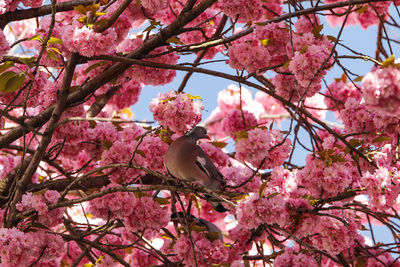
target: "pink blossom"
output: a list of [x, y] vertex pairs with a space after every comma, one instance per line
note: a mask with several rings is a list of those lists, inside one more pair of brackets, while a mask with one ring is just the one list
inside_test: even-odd
[[[212, 241], [207, 238], [204, 232], [199, 232], [192, 231], [191, 234], [192, 239], [195, 244], [194, 250], [196, 254], [197, 266], [201, 267], [205, 267], [209, 266], [213, 264], [222, 264], [227, 263], [229, 254], [228, 248], [218, 239]], [[183, 259], [183, 262], [188, 266], [195, 266], [195, 260], [194, 262], [193, 252], [190, 239], [187, 235], [181, 235], [176, 241], [175, 245], [173, 246], [173, 250], [177, 255], [178, 259]]]
[[167, 207], [162, 207], [150, 197], [143, 197], [139, 198], [135, 198], [134, 201], [128, 204], [132, 206], [133, 210], [130, 214], [125, 214], [123, 218], [125, 226], [129, 231], [140, 232], [144, 232], [147, 238], [151, 238], [159, 232], [161, 228], [166, 226], [170, 220], [170, 215], [169, 211]]
[[181, 134], [186, 131], [190, 129], [196, 125], [201, 121], [201, 112], [204, 108], [202, 103], [200, 101], [196, 101], [190, 98], [188, 94], [171, 91], [164, 94], [158, 94], [158, 97], [153, 99], [150, 104], [150, 111], [153, 112], [154, 119], [158, 121], [162, 125], [166, 128], [170, 128], [171, 130]]
[[375, 68], [370, 72], [365, 75], [362, 81], [362, 85], [361, 89], [364, 96], [367, 109], [372, 111], [381, 112], [386, 115], [399, 117], [400, 115], [399, 107], [400, 103], [400, 99], [398, 96], [400, 93], [400, 70], [393, 66], [389, 66], [385, 68]]
[[290, 223], [288, 210], [286, 208], [286, 202], [284, 197], [278, 192], [274, 192], [271, 190], [267, 190], [264, 195], [265, 196], [260, 197], [256, 194], [252, 194], [249, 198], [241, 202], [236, 211], [237, 220], [240, 225], [248, 229], [258, 228], [257, 227], [262, 224], [277, 224], [282, 227], [286, 227]]
[[[324, 160], [314, 157], [313, 155], [309, 154], [306, 159], [306, 166], [302, 170], [298, 172], [297, 179], [299, 185], [304, 186], [310, 192], [311, 196], [318, 198], [322, 197], [323, 198], [331, 197], [345, 191], [345, 189], [352, 185], [353, 179], [353, 175], [357, 173], [357, 171], [353, 165], [349, 162], [337, 162], [325, 164]], [[340, 158], [340, 155], [336, 156]], [[324, 159], [328, 161], [330, 159]]]
[[[231, 1], [227, 0], [223, 0], [218, 2], [218, 6], [225, 14], [229, 16], [234, 20], [238, 19], [238, 22], [243, 22], [258, 21], [264, 18], [268, 19], [276, 16], [282, 14], [282, 2], [273, 0], [269, 1], [264, 1], [258, 0], [254, 1], [244, 0], [237, 0]], [[266, 9], [262, 8], [264, 4], [268, 8]]]
[[326, 115], [327, 109], [327, 107], [324, 102], [325, 97], [323, 95], [319, 94], [315, 94], [315, 95], [311, 97], [307, 97], [304, 102], [304, 105], [311, 114], [315, 117], [320, 120], [324, 120]]
[[16, 167], [20, 160], [14, 156], [5, 154], [6, 155], [0, 155], [0, 181], [3, 179]]
[[150, 254], [140, 249], [134, 249], [131, 254], [130, 258], [131, 258], [130, 264], [133, 266], [140, 267], [146, 267], [156, 265], [160, 262], [159, 261], [157, 258]]
[[[284, 117], [288, 115], [287, 110], [283, 107], [282, 103], [271, 96], [263, 92], [259, 91], [255, 94], [255, 101], [261, 103], [264, 109], [260, 116], [259, 120], [262, 122], [277, 121], [281, 121]], [[278, 116], [282, 116], [282, 118], [280, 117]], [[277, 116], [277, 118], [274, 117]]]
[[[134, 68], [126, 72], [126, 75], [132, 79], [145, 84], [154, 85], [161, 85], [166, 84], [170, 82], [174, 79], [176, 75], [176, 71], [171, 69], [158, 69], [150, 67], [140, 66], [134, 66]], [[139, 36], [133, 39], [126, 39], [119, 44], [117, 51], [120, 52], [131, 52], [133, 51], [143, 44], [143, 39]], [[179, 58], [178, 54], [174, 52], [175, 53], [168, 53], [164, 55], [149, 58], [144, 60], [159, 63], [171, 64], [172, 65], [176, 64]], [[152, 51], [149, 55], [156, 55], [161, 54], [169, 50], [165, 47], [158, 47]]]
[[[118, 140], [112, 144], [111, 148], [103, 152], [100, 163], [102, 165], [123, 163], [128, 164], [132, 156], [134, 150], [137, 145], [137, 141], [134, 141], [127, 145], [125, 142]], [[110, 180], [114, 183], [118, 184], [122, 184], [134, 181], [139, 175], [144, 173], [134, 168], [118, 168], [110, 174]], [[139, 153], [136, 153], [133, 160], [133, 163], [141, 165], [145, 162], [145, 157]]]
[[117, 40], [117, 34], [111, 27], [102, 33], [98, 33], [86, 26], [80, 27], [77, 25], [66, 25], [62, 27], [62, 33], [61, 37], [64, 45], [69, 51], [73, 52], [77, 52], [83, 56], [89, 57], [97, 55], [107, 54], [115, 47]]
[[347, 224], [335, 218], [326, 216], [319, 216], [318, 224], [314, 224], [314, 233], [317, 234], [310, 237], [312, 243], [316, 248], [324, 250], [331, 254], [336, 255], [343, 251], [352, 247], [356, 245], [356, 240], [358, 240], [360, 236], [358, 233], [362, 226], [361, 219], [355, 212], [347, 210], [344, 211], [340, 210], [332, 210], [326, 212], [332, 215], [339, 216], [345, 220]]
[[43, 1], [44, 0], [21, 0], [21, 2], [22, 2], [24, 6], [28, 7], [28, 6], [36, 8], [34, 7], [40, 7], [42, 5]]
[[133, 79], [129, 80], [129, 81], [122, 83], [121, 89], [120, 87], [117, 92], [111, 99], [107, 104], [113, 106], [117, 109], [123, 109], [131, 106], [137, 103], [140, 94], [142, 89], [142, 84]]
[[244, 109], [253, 102], [252, 95], [250, 91], [247, 88], [243, 87], [240, 88], [233, 84], [232, 84], [227, 87], [227, 88], [223, 90], [218, 93], [217, 99], [220, 109], [224, 114], [224, 115], [232, 109], [237, 109], [241, 107]]
[[316, 261], [312, 255], [307, 253], [301, 252], [299, 251], [300, 249], [296, 247], [286, 247], [285, 251], [281, 254], [277, 256], [274, 262], [273, 266], [280, 267], [292, 266], [293, 267], [301, 267], [306, 266], [313, 267], [317, 267], [318, 265]]
[[212, 139], [221, 139], [225, 137], [224, 131], [221, 123], [225, 115], [225, 112], [222, 112], [218, 105], [205, 120], [205, 124], [207, 127], [208, 135], [212, 137], [214, 138]]
[[360, 102], [362, 95], [360, 91], [353, 83], [341, 80], [339, 81], [334, 81], [329, 85], [324, 93], [330, 97], [323, 98], [329, 110], [340, 110], [344, 109], [344, 105], [347, 99], [351, 97]]
[[8, 228], [0, 228], [0, 249], [1, 265], [5, 267], [24, 266], [28, 266], [34, 263], [38, 259], [40, 258], [39, 262], [40, 266], [46, 266], [46, 263], [57, 259], [61, 257], [63, 250], [64, 242], [60, 236], [46, 233], [41, 231], [24, 233], [16, 228], [6, 229]]
[[252, 170], [250, 168], [239, 165], [240, 166], [235, 166], [229, 167], [224, 169], [224, 176], [226, 181], [229, 186], [237, 186], [243, 183], [248, 180], [250, 180], [248, 182], [241, 187], [235, 190], [237, 190], [241, 192], [258, 192], [259, 189], [261, 185], [261, 181], [259, 176], [253, 174]]
[[291, 148], [291, 143], [290, 139], [285, 139], [280, 131], [274, 130], [269, 131], [261, 128], [255, 128], [247, 132], [247, 137], [242, 137], [237, 139], [235, 147], [236, 149], [236, 157], [238, 160], [250, 162], [254, 167], [264, 169], [272, 168], [283, 164], [289, 155]]
[[223, 130], [226, 135], [229, 135], [235, 138], [235, 133], [246, 130], [257, 125], [257, 120], [255, 116], [251, 113], [245, 110], [233, 109], [232, 110], [228, 112], [222, 121], [221, 120]]
[[374, 173], [367, 172], [362, 176], [361, 181], [361, 185], [366, 188], [366, 192], [369, 198], [369, 203], [374, 211], [375, 210], [383, 211], [393, 206], [400, 192], [400, 174], [396, 169], [392, 170], [382, 167], [380, 168], [376, 169]]

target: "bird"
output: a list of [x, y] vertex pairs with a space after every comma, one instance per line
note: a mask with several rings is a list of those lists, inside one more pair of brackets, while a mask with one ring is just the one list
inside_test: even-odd
[[[163, 157], [164, 164], [167, 171], [173, 178], [191, 182], [198, 181], [200, 184], [209, 189], [214, 190], [221, 188], [226, 183], [223, 176], [208, 156], [196, 142], [200, 139], [210, 139], [205, 128], [200, 126], [196, 126], [188, 132], [171, 143]], [[217, 212], [225, 212], [226, 208], [221, 203], [221, 202], [209, 195], [204, 195]]]

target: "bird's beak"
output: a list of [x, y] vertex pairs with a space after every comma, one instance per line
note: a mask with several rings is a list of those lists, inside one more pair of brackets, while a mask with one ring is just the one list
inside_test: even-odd
[[211, 140], [211, 138], [207, 135], [203, 138], [206, 139]]

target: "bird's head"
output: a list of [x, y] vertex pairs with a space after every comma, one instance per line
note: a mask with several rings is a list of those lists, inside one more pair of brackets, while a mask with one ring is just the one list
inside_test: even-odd
[[211, 138], [207, 135], [207, 131], [204, 127], [198, 126], [196, 126], [186, 133], [185, 135], [190, 137], [196, 140], [203, 139], [209, 139]]

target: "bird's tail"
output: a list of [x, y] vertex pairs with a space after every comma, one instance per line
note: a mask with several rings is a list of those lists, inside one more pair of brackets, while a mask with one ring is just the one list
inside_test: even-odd
[[204, 195], [207, 199], [207, 200], [213, 207], [216, 211], [222, 213], [228, 210], [222, 205], [221, 201], [212, 196], [205, 194]]

